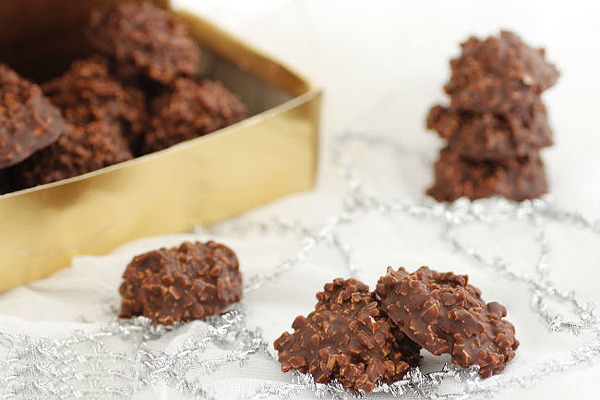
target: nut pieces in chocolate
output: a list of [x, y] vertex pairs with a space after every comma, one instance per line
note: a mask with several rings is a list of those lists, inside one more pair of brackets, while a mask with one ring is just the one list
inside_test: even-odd
[[298, 316], [293, 323], [294, 333], [285, 332], [274, 343], [284, 372], [293, 368], [303, 372], [310, 372], [317, 382], [327, 383], [337, 379], [344, 387], [371, 392], [379, 381], [389, 383], [399, 379], [404, 375], [410, 366], [418, 364], [420, 347], [406, 337], [388, 318], [367, 286], [356, 280], [339, 278], [324, 286], [324, 291], [317, 294], [318, 302], [314, 310], [306, 317]]
[[505, 115], [490, 113], [474, 113], [466, 111], [461, 111], [438, 105], [431, 109], [427, 118], [427, 128], [436, 131], [440, 137], [446, 140], [448, 149], [466, 159], [476, 161], [490, 161], [527, 156], [543, 147], [553, 145], [552, 132], [547, 117], [545, 106], [539, 101], [530, 106], [526, 107], [514, 113], [509, 113]]
[[230, 92], [219, 82], [215, 82], [205, 79], [199, 82], [189, 79], [181, 78], [174, 81], [174, 86], [151, 102], [151, 112], [152, 116], [145, 140], [145, 151], [149, 152], [161, 150], [177, 143], [204, 135], [247, 118], [247, 108], [238, 97]]
[[16, 184], [19, 188], [25, 188], [69, 178], [86, 173], [108, 166], [131, 159], [132, 155], [125, 139], [121, 134], [119, 127], [104, 121], [97, 121], [87, 124], [75, 126], [69, 124], [67, 132], [60, 137], [56, 142], [35, 154], [23, 162], [13, 167], [12, 173]]
[[43, 96], [42, 91], [39, 86], [20, 77], [6, 65], [0, 63], [0, 168], [4, 168], [15, 164], [23, 160], [36, 151], [49, 145], [58, 139], [64, 132], [66, 128], [66, 123], [57, 107], [51, 104], [49, 100]]
[[502, 318], [506, 316], [506, 308], [496, 302], [485, 303], [481, 298], [480, 290], [468, 284], [468, 276], [436, 272], [424, 266], [410, 275], [403, 267], [395, 271], [390, 266], [386, 275], [379, 280], [376, 291], [389, 318], [400, 327], [405, 334], [421, 346], [435, 355], [450, 354], [454, 363], [465, 368], [476, 363], [480, 366], [479, 374], [484, 378], [500, 372], [505, 368], [506, 363], [513, 359], [519, 343], [516, 339], [514, 325]]
[[86, 33], [91, 44], [94, 49], [112, 58], [117, 65], [117, 69], [123, 79], [139, 73], [145, 74], [150, 78], [163, 84], [171, 84], [178, 76], [193, 76], [197, 74], [200, 56], [200, 52], [198, 46], [190, 36], [184, 23], [165, 10], [160, 9], [147, 0], [143, 2], [121, 2], [114, 8], [107, 10], [96, 10], [92, 13], [89, 26]]
[[324, 291], [317, 294], [318, 304], [307, 317], [299, 316], [293, 322], [294, 333], [285, 332], [273, 343], [284, 372], [294, 369], [312, 375], [316, 382], [327, 383], [336, 379], [346, 388], [371, 392], [378, 382], [391, 383], [402, 378], [410, 367], [417, 366], [420, 360], [419, 351], [421, 347], [436, 355], [450, 354], [454, 363], [464, 367], [477, 364], [482, 379], [501, 372], [513, 357], [520, 343], [516, 340], [514, 326], [504, 319], [507, 310], [497, 302], [485, 303], [481, 298], [481, 291], [468, 284], [468, 276], [439, 272], [423, 267], [410, 275], [403, 267], [395, 271], [390, 266], [386, 275], [380, 278], [375, 292], [369, 292], [368, 286], [356, 280], [339, 278], [325, 285]]
[[440, 151], [439, 158], [434, 165], [435, 183], [426, 193], [441, 201], [452, 201], [460, 197], [466, 197], [472, 200], [498, 195], [517, 201], [538, 197], [547, 192], [547, 184], [544, 169], [544, 165], [537, 152], [532, 152], [529, 156], [503, 159], [494, 161], [472, 161], [452, 152], [448, 147]]
[[444, 88], [446, 92], [450, 97], [452, 108], [480, 113], [489, 112], [504, 114], [523, 107], [531, 105], [538, 100], [541, 93], [555, 84], [559, 75], [558, 70], [545, 59], [545, 49], [533, 49], [521, 41], [520, 37], [510, 31], [501, 31], [499, 37], [491, 36], [484, 40], [472, 37], [462, 44], [462, 55], [450, 62], [452, 72], [450, 80]]
[[426, 193], [439, 201], [453, 201], [463, 196], [472, 200], [497, 195], [518, 201], [539, 197], [548, 191], [544, 166], [539, 157], [539, 150], [554, 143], [545, 108], [540, 97], [542, 92], [555, 84], [559, 74], [555, 67], [546, 61], [544, 50], [527, 47], [515, 33], [502, 31], [499, 37], [490, 37], [484, 40], [473, 38], [462, 44], [462, 53], [460, 57], [451, 61], [452, 75], [445, 89], [452, 103], [449, 107], [437, 105], [431, 109], [427, 118], [427, 128], [435, 130], [448, 143], [435, 165], [435, 183]]
[[177, 321], [189, 321], [217, 314], [232, 303], [240, 301], [242, 293], [242, 279], [237, 258], [234, 252], [227, 246], [211, 241], [204, 243], [198, 242], [194, 243], [184, 242], [178, 247], [158, 249], [136, 256], [127, 267], [123, 276], [124, 280], [119, 289], [122, 299], [120, 318], [130, 318], [140, 315], [147, 317], [155, 324], [170, 325]]
[[61, 109], [66, 119], [70, 122], [77, 125], [83, 125], [96, 121], [104, 121], [115, 126], [124, 135], [135, 154], [140, 145], [147, 118], [145, 95], [139, 88], [130, 86], [126, 87], [114, 77], [109, 75], [109, 60], [99, 55], [95, 55], [86, 59], [74, 61], [69, 70], [62, 75], [47, 82], [42, 85], [43, 92], [51, 101]]

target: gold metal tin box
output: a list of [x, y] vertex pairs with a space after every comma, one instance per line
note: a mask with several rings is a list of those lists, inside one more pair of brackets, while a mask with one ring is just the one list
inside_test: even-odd
[[[223, 81], [226, 87], [239, 94], [248, 106], [252, 116], [242, 122], [168, 149], [70, 179], [0, 196], [0, 291], [40, 278], [69, 265], [72, 257], [79, 254], [102, 254], [127, 241], [145, 236], [186, 231], [197, 225], [210, 223], [239, 213], [290, 193], [307, 190], [314, 185], [317, 162], [319, 120], [321, 92], [291, 70], [209, 23], [187, 12], [176, 12], [188, 24], [190, 32], [202, 48], [202, 74]], [[63, 71], [71, 60], [88, 52], [81, 31], [92, 6], [109, 6], [117, 1], [86, 0], [34, 1], [4, 1], [0, 6], [0, 61], [5, 62], [27, 77], [42, 79]], [[169, 7], [165, 0], [157, 0], [160, 6]]]

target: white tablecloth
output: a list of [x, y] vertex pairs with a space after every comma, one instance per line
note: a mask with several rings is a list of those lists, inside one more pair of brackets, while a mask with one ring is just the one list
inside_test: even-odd
[[[544, 95], [555, 132], [555, 146], [543, 152], [556, 206], [596, 220], [600, 214], [600, 8], [597, 2], [561, 3], [510, 1], [492, 5], [471, 1], [447, 2], [379, 2], [244, 1], [181, 0], [174, 3], [205, 16], [289, 64], [325, 88], [323, 147], [317, 188], [312, 192], [289, 197], [244, 215], [241, 221], [270, 221], [274, 215], [284, 222], [301, 221], [302, 225], [317, 226], [342, 210], [345, 184], [332, 165], [328, 147], [334, 132], [349, 128], [390, 136], [409, 149], [400, 156], [390, 149], [354, 144], [347, 153], [371, 190], [384, 198], [399, 196], [421, 199], [433, 176], [430, 164], [442, 142], [424, 128], [424, 117], [432, 103], [445, 101], [441, 87], [449, 75], [448, 59], [459, 52], [458, 43], [472, 34], [489, 35], [503, 28], [513, 29], [532, 45], [547, 47], [547, 57], [558, 65], [562, 75], [557, 86]], [[72, 267], [46, 279], [0, 295], [0, 319], [4, 333], [27, 333], [37, 337], [61, 338], [76, 329], [91, 330], [115, 319], [108, 305], [118, 305], [118, 287], [123, 269], [134, 254], [157, 247], [175, 245], [186, 239], [215, 239], [231, 246], [238, 253], [245, 276], [267, 272], [300, 247], [294, 234], [218, 232], [144, 239], [124, 246], [104, 257], [77, 257]], [[422, 265], [469, 274], [470, 282], [482, 289], [485, 300], [505, 303], [522, 345], [504, 374], [520, 373], [547, 359], [567, 357], [572, 349], [593, 338], [588, 332], [577, 337], [564, 333], [550, 333], [530, 309], [526, 287], [502, 279], [455, 252], [438, 236], [443, 224], [436, 221], [366, 213], [339, 230], [340, 239], [350, 248], [354, 264], [362, 269], [360, 276], [371, 287], [389, 264], [414, 269]], [[308, 313], [315, 304], [314, 294], [335, 277], [348, 275], [338, 254], [322, 245], [274, 284], [247, 295], [243, 301], [251, 326], [260, 326], [270, 343], [291, 325], [295, 315]], [[561, 290], [575, 289], [580, 301], [600, 304], [600, 248], [598, 237], [566, 225], [550, 223], [548, 227], [550, 276]], [[530, 227], [515, 221], [497, 224], [493, 229], [477, 226], [464, 230], [464, 239], [488, 254], [504, 256], [517, 271], [530, 271], [537, 258]], [[557, 374], [525, 389], [513, 386], [500, 393], [499, 398], [598, 398], [600, 367], [593, 364]], [[278, 365], [256, 356], [250, 369], [231, 365], [206, 378], [206, 385], [217, 398], [232, 398], [255, 389], [261, 381], [288, 382], [292, 378], [279, 372]], [[178, 398], [183, 395], [161, 381], [135, 395], [139, 398]], [[187, 338], [188, 328], [182, 327], [155, 343], [169, 352]], [[424, 370], [439, 367], [441, 361], [430, 355], [423, 360]]]

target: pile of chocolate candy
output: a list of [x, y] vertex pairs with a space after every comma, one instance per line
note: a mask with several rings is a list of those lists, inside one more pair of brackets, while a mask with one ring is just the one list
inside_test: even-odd
[[437, 131], [440, 136], [447, 141], [447, 147], [441, 150], [439, 158], [435, 165], [435, 184], [426, 192], [439, 201], [452, 201], [463, 196], [472, 200], [497, 195], [518, 201], [538, 197], [547, 192], [547, 184], [544, 166], [539, 155], [540, 148], [552, 145], [553, 141], [545, 107], [541, 100], [541, 93], [556, 83], [559, 74], [556, 68], [545, 60], [544, 49], [534, 49], [524, 44], [518, 36], [510, 32], [502, 31], [499, 37], [490, 37], [484, 40], [471, 38], [462, 44], [462, 53], [460, 57], [451, 61], [452, 75], [444, 90], [450, 97], [450, 107], [437, 105], [432, 108], [427, 118], [427, 128]]
[[6, 65], [0, 63], [0, 194], [76, 176], [148, 153], [164, 149], [182, 141], [198, 137], [246, 118], [248, 114], [247, 109], [238, 96], [231, 93], [220, 83], [199, 76], [200, 48], [188, 32], [184, 22], [149, 2], [121, 2], [112, 9], [94, 10], [85, 32], [93, 54], [87, 58], [74, 61], [68, 70], [61, 75], [39, 85], [24, 79]]

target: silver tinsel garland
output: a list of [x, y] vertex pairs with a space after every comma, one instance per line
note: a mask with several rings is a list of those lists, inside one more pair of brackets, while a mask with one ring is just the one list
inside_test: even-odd
[[[476, 366], [466, 369], [448, 363], [439, 371], [424, 373], [418, 368], [413, 369], [401, 380], [390, 385], [380, 384], [375, 391], [393, 396], [405, 395], [436, 399], [457, 399], [492, 395], [510, 387], [526, 387], [577, 366], [597, 361], [600, 355], [600, 326], [593, 304], [581, 304], [573, 291], [563, 292], [548, 278], [550, 248], [545, 225], [550, 221], [571, 225], [600, 237], [600, 222], [591, 222], [579, 214], [556, 209], [550, 197], [517, 203], [501, 199], [471, 202], [462, 199], [450, 204], [438, 203], [430, 199], [418, 202], [411, 199], [385, 200], [371, 193], [344, 154], [345, 145], [353, 141], [369, 146], [385, 146], [403, 154], [410, 151], [390, 137], [351, 132], [336, 136], [332, 145], [332, 155], [347, 183], [347, 193], [342, 212], [315, 228], [298, 222], [288, 223], [278, 219], [266, 222], [232, 221], [205, 228], [199, 228], [199, 232], [217, 236], [221, 234], [258, 235], [275, 232], [296, 235], [300, 242], [298, 250], [287, 257], [269, 273], [245, 278], [245, 294], [284, 279], [287, 272], [303, 262], [316, 247], [325, 246], [338, 254], [347, 276], [359, 277], [361, 271], [353, 262], [351, 248], [340, 240], [337, 228], [355, 223], [360, 214], [375, 212], [387, 215], [398, 214], [440, 222], [442, 237], [451, 244], [456, 252], [471, 259], [479, 266], [528, 289], [531, 294], [531, 308], [551, 331], [579, 335], [583, 332], [593, 333], [593, 339], [573, 349], [567, 357], [549, 360], [523, 368], [510, 375], [500, 375], [484, 380], [479, 379]], [[185, 325], [180, 323], [169, 327], [154, 327], [143, 316], [132, 321], [118, 320], [92, 332], [76, 330], [61, 340], [0, 333], [0, 399], [57, 399], [128, 398], [158, 383], [163, 383], [190, 398], [211, 399], [215, 395], [204, 388], [201, 377], [216, 372], [221, 366], [232, 363], [243, 363], [254, 357], [263, 357], [276, 364], [275, 355], [259, 330], [249, 329], [242, 303], [219, 315]], [[510, 263], [499, 257], [489, 257], [459, 239], [458, 229], [472, 223], [489, 224], [510, 220], [521, 221], [529, 226], [539, 249], [539, 256], [530, 273], [521, 273], [511, 268]], [[271, 397], [288, 399], [310, 391], [318, 398], [345, 399], [361, 397], [365, 394], [346, 391], [339, 383], [317, 384], [309, 374], [290, 372], [292, 383], [265, 383], [252, 393], [240, 393], [239, 398], [252, 399]], [[173, 352], [165, 352], [153, 344], [162, 336], [185, 328], [191, 336]], [[568, 319], [550, 307], [550, 301], [569, 307], [572, 317]], [[449, 393], [440, 391], [442, 383], [449, 380], [457, 382], [460, 389]], [[206, 355], [209, 348], [218, 350], [218, 357]], [[125, 350], [117, 351], [120, 343]]]

